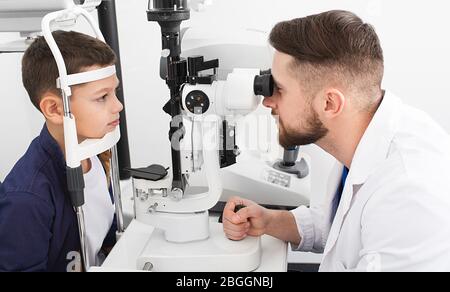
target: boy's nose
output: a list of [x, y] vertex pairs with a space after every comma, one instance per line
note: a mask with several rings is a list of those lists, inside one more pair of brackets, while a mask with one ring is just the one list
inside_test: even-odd
[[124, 108], [123, 104], [121, 103], [117, 97], [116, 96], [114, 107], [114, 113], [120, 113]]

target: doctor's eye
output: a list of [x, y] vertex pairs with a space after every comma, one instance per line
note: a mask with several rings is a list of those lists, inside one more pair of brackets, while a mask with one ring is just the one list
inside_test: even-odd
[[281, 88], [277, 87], [275, 89], [275, 93], [279, 94], [277, 95], [282, 95], [284, 92], [285, 91]]

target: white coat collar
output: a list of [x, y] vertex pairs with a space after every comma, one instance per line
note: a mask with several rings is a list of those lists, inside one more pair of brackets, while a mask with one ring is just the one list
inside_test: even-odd
[[363, 136], [355, 152], [350, 170], [349, 177], [352, 184], [357, 185], [364, 184], [369, 177], [387, 157], [392, 141], [397, 130], [400, 116], [400, 110], [402, 103], [400, 99], [394, 95], [388, 92], [386, 92], [380, 106], [374, 116]]
[[326, 256], [336, 244], [343, 223], [347, 213], [350, 209], [354, 195], [358, 192], [361, 187], [383, 162], [388, 155], [391, 144], [398, 126], [402, 102], [393, 94], [386, 92], [382, 102], [362, 138], [356, 150], [346, 182], [338, 209], [329, 235], [324, 254], [324, 261]]

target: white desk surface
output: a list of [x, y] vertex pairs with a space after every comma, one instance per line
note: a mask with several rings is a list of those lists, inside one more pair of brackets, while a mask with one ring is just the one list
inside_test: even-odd
[[[140, 253], [149, 239], [154, 229], [154, 228], [148, 225], [144, 224], [132, 219], [134, 212], [132, 197], [132, 187], [131, 180], [126, 181], [121, 181], [122, 196], [123, 208], [127, 230], [106, 259], [101, 268], [92, 268], [91, 271], [136, 271], [136, 263]], [[287, 271], [288, 244], [273, 237], [265, 235], [261, 239], [262, 247], [262, 257], [260, 266], [255, 272], [283, 272]], [[211, 215], [211, 221], [217, 222], [218, 216]]]
[[[143, 249], [154, 229], [154, 228], [145, 224], [133, 220], [124, 234], [105, 261], [101, 268], [94, 268], [90, 271], [136, 271], [136, 264], [139, 254]], [[270, 236], [262, 236], [262, 254], [261, 265], [255, 272], [283, 272], [287, 271], [287, 244]]]

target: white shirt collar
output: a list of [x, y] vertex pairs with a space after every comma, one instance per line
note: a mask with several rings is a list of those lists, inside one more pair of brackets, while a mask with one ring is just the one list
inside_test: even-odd
[[354, 185], [359, 185], [364, 184], [369, 177], [386, 158], [389, 152], [390, 147], [395, 134], [398, 127], [398, 123], [400, 118], [402, 102], [398, 97], [389, 92], [385, 92], [385, 94], [381, 104], [374, 116], [362, 138], [355, 152], [352, 162], [351, 168], [348, 176], [349, 181]]

